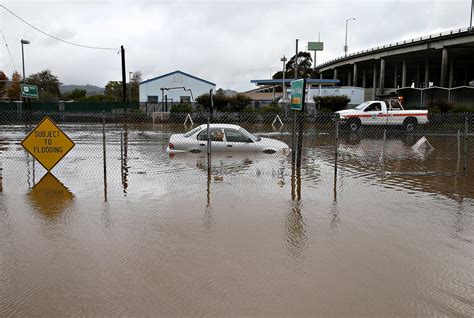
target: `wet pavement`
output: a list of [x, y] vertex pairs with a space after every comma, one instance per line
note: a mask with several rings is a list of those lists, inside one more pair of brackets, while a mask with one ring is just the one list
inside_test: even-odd
[[[334, 176], [334, 135], [312, 133], [305, 138], [302, 162], [300, 200], [292, 199], [291, 156], [257, 154], [214, 154], [211, 172], [208, 176], [206, 156], [201, 154], [181, 154], [171, 158], [164, 152], [170, 133], [183, 128], [158, 127], [148, 130], [130, 128], [125, 137], [121, 127], [107, 127], [107, 185], [104, 189], [101, 126], [66, 126], [62, 127], [77, 145], [49, 175], [27, 155], [17, 143], [25, 134], [17, 127], [4, 128], [6, 138], [0, 143], [3, 177], [0, 198], [0, 316], [117, 316], [360, 316], [474, 316], [474, 176], [472, 162], [464, 171], [463, 160], [457, 160], [455, 138], [439, 136], [427, 136], [435, 150], [429, 153], [415, 153], [411, 147], [419, 137], [389, 136], [385, 142], [380, 135], [346, 135], [340, 139], [338, 174]], [[290, 143], [290, 136], [281, 131], [260, 134]], [[127, 141], [120, 146], [121, 135]]]

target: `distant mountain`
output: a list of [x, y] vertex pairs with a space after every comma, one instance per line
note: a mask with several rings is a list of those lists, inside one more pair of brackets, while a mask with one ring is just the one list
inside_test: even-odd
[[98, 94], [103, 94], [104, 92], [104, 88], [92, 85], [86, 84], [88, 85], [64, 85], [60, 86], [60, 90], [61, 94], [68, 93], [74, 90], [75, 89], [81, 89], [86, 90], [88, 96]]

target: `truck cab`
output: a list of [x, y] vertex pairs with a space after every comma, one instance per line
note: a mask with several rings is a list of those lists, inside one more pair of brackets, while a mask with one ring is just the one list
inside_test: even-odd
[[428, 110], [405, 110], [399, 100], [395, 98], [394, 99], [367, 101], [357, 106], [353, 109], [349, 109], [336, 112], [340, 119], [341, 123], [349, 127], [353, 131], [357, 131], [361, 125], [380, 125], [403, 126], [405, 130], [412, 131], [416, 128], [418, 124], [425, 124], [429, 121], [427, 120]]

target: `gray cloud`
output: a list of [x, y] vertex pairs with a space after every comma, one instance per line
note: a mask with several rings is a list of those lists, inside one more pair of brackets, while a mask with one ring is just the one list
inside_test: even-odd
[[[319, 31], [326, 51], [318, 53], [318, 63], [341, 55], [344, 42], [345, 18], [356, 17], [357, 21], [351, 21], [349, 31], [349, 51], [363, 50], [370, 47], [455, 28], [467, 27], [469, 20], [470, 0], [450, 1], [300, 1], [228, 1], [222, 0], [194, 1], [3, 1], [4, 5], [43, 30], [70, 41], [95, 46], [118, 47], [123, 44], [126, 48], [127, 70], [141, 70], [146, 79], [178, 69], [204, 78], [217, 83], [218, 87], [242, 90], [254, 88], [248, 81], [258, 78], [268, 78], [271, 70], [275, 72], [281, 68], [280, 56], [293, 56], [295, 39], [300, 38], [300, 49], [305, 49], [307, 41], [316, 40]], [[27, 74], [48, 68], [58, 75], [61, 81], [68, 84], [93, 84], [103, 86], [110, 80], [120, 80], [120, 56], [112, 51], [88, 50], [67, 45], [48, 38], [25, 25], [4, 11], [0, 9], [0, 27], [5, 34], [17, 68], [21, 67], [21, 38], [29, 39], [32, 43], [25, 48]], [[3, 42], [0, 51], [0, 68], [10, 74], [13, 70]]]

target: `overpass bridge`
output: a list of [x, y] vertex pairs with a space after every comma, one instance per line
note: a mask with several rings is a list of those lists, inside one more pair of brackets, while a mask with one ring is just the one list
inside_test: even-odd
[[[411, 39], [372, 48], [350, 54], [346, 57], [341, 57], [328, 61], [317, 66], [321, 79], [339, 79], [343, 86], [359, 86], [365, 88], [365, 99], [373, 99], [377, 96], [397, 92], [408, 92], [412, 91], [422, 95], [416, 99], [419, 106], [424, 107], [432, 99], [446, 99], [451, 101], [474, 104], [474, 87], [474, 31], [471, 32], [468, 27]], [[452, 99], [456, 96], [456, 101]]]

